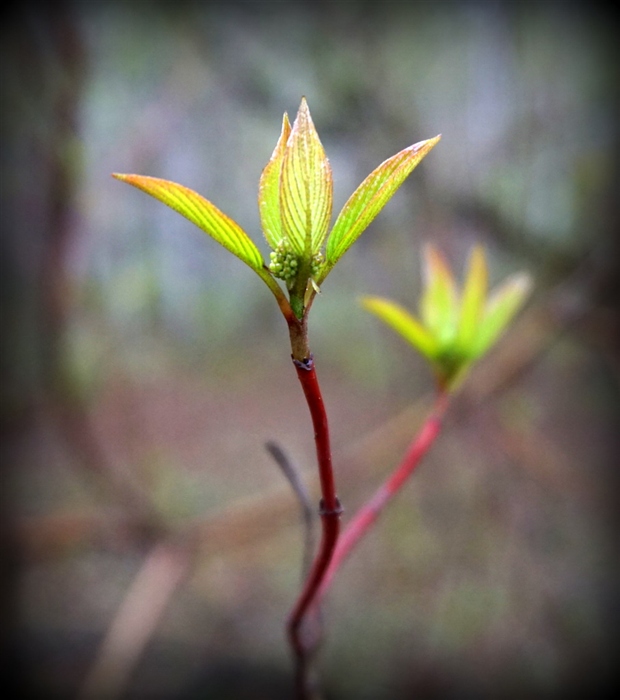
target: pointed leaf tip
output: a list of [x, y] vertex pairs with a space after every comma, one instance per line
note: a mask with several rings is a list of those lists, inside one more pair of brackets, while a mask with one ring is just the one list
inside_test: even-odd
[[229, 251], [256, 271], [262, 271], [263, 261], [259, 250], [242, 228], [233, 220], [222, 212], [210, 202], [194, 191], [175, 182], [147, 176], [114, 173], [115, 178], [132, 185], [157, 199], [179, 213], [204, 231]]
[[319, 250], [325, 237], [331, 219], [333, 188], [331, 168], [311, 117], [305, 98], [303, 97], [287, 142], [282, 161], [280, 183], [280, 203], [283, 235], [287, 236], [297, 254], [309, 258]]
[[438, 349], [436, 341], [426, 328], [402, 306], [390, 300], [381, 297], [371, 296], [366, 296], [359, 299], [363, 308], [376, 316], [398, 333], [426, 357], [432, 361]]
[[458, 345], [463, 351], [468, 352], [475, 337], [477, 328], [482, 316], [487, 292], [488, 278], [488, 271], [485, 253], [482, 246], [476, 245], [470, 253], [468, 269], [462, 294], [458, 334]]
[[440, 135], [430, 139], [416, 143], [404, 149], [379, 165], [360, 185], [345, 204], [338, 217], [328, 239], [326, 251], [326, 266], [321, 279], [324, 279], [336, 263], [374, 220], [411, 172], [436, 144], [440, 139]]
[[443, 344], [452, 340], [456, 331], [457, 307], [457, 292], [455, 282], [450, 268], [443, 254], [432, 243], [425, 243], [423, 250], [423, 258], [424, 290], [420, 302], [420, 313], [424, 324]]
[[275, 148], [269, 161], [262, 172], [259, 183], [259, 210], [263, 232], [268, 244], [275, 250], [283, 237], [280, 197], [280, 185], [282, 164], [286, 147], [291, 131], [291, 126], [286, 111], [283, 117], [281, 133]]

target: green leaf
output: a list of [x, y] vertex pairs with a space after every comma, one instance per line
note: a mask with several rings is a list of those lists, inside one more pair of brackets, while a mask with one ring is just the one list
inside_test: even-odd
[[433, 337], [405, 308], [394, 302], [380, 297], [368, 296], [362, 298], [361, 303], [364, 308], [378, 317], [410, 343], [427, 358], [433, 360], [438, 350], [437, 343]]
[[294, 250], [300, 255], [308, 259], [320, 249], [328, 229], [331, 216], [333, 188], [332, 175], [330, 166], [315, 128], [305, 99], [303, 98], [289, 137], [283, 157], [280, 187], [280, 198], [283, 233], [287, 236]]
[[487, 303], [483, 318], [479, 326], [477, 337], [475, 343], [475, 352], [478, 357], [485, 353], [498, 338], [508, 325], [531, 291], [531, 278], [526, 273], [520, 273], [508, 278], [494, 293]]
[[473, 249], [470, 255], [467, 275], [462, 295], [457, 341], [459, 347], [467, 353], [471, 350], [483, 311], [487, 292], [488, 274], [486, 259], [483, 247], [477, 244]]
[[283, 237], [282, 222], [280, 203], [280, 182], [283, 160], [286, 146], [291, 130], [288, 114], [284, 113], [281, 134], [269, 162], [263, 170], [259, 183], [259, 208], [263, 232], [269, 245], [275, 250]]
[[233, 254], [255, 270], [261, 270], [263, 266], [263, 260], [259, 250], [241, 227], [217, 208], [210, 202], [192, 190], [176, 183], [158, 178], [137, 175], [113, 174], [115, 178], [132, 185], [157, 199], [176, 211], [195, 224]]
[[445, 346], [453, 340], [456, 332], [457, 308], [457, 292], [452, 273], [444, 257], [433, 245], [427, 244], [424, 248], [424, 267], [425, 286], [420, 303], [420, 312], [424, 325], [437, 339], [440, 344]]
[[322, 279], [376, 217], [408, 176], [425, 155], [437, 144], [441, 137], [437, 137], [417, 143], [403, 150], [382, 163], [366, 178], [351, 196], [344, 206], [337, 219], [328, 240], [326, 251], [326, 268], [321, 278]]

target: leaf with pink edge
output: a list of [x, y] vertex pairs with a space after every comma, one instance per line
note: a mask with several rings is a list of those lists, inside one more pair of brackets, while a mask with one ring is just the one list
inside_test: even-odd
[[374, 170], [361, 184], [351, 196], [342, 209], [329, 236], [326, 251], [326, 264], [320, 279], [323, 280], [336, 263], [374, 220], [411, 172], [439, 141], [442, 136], [437, 136], [431, 139], [417, 143], [401, 151], [385, 161]]
[[146, 176], [116, 173], [112, 175], [117, 179], [132, 185], [157, 199], [182, 215], [200, 228], [230, 252], [255, 270], [260, 271], [263, 267], [263, 260], [259, 249], [240, 226], [211, 203], [193, 190], [171, 181]]
[[282, 239], [283, 235], [280, 201], [280, 185], [282, 166], [286, 146], [291, 130], [291, 126], [286, 112], [283, 118], [282, 131], [276, 146], [270, 159], [262, 172], [259, 183], [259, 209], [263, 233], [269, 245], [275, 250]]

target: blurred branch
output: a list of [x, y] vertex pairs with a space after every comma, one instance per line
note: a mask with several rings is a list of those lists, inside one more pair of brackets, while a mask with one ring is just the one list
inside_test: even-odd
[[194, 554], [189, 546], [165, 541], [156, 545], [147, 556], [118, 609], [101, 645], [99, 651], [79, 693], [79, 700], [109, 700], [123, 696], [132, 672], [168, 607], [174, 594], [190, 572]]
[[593, 495], [593, 478], [588, 479], [589, 473], [571, 471], [566, 467], [570, 463], [560, 445], [544, 433], [529, 426], [520, 426], [518, 430], [511, 428], [493, 415], [491, 429], [485, 432], [485, 437], [499, 448], [503, 454], [508, 454], [511, 459], [536, 482], [552, 489], [557, 494], [579, 493], [581, 497]]
[[[481, 403], [509, 387], [535, 363], [572, 320], [572, 315], [550, 311], [550, 303], [529, 309], [489, 357], [472, 371], [472, 375], [460, 395], [456, 397], [454, 411], [458, 414], [463, 408]], [[184, 524], [186, 536], [196, 537], [204, 556], [221, 555], [275, 535], [284, 527], [294, 524], [297, 514], [296, 502], [288, 498], [289, 488], [283, 485], [235, 501], [218, 512]], [[140, 516], [100, 512], [96, 513], [57, 514], [25, 519], [16, 524], [21, 545], [29, 556], [37, 556], [101, 536], [107, 531], [122, 542], [140, 527]], [[412, 404], [399, 414], [351, 445], [335, 457], [342, 468], [352, 463], [358, 473], [371, 474], [382, 468], [387, 448], [392, 450], [407, 443], [413, 429], [420, 423], [431, 400], [428, 395]], [[310, 499], [318, 496], [315, 480], [310, 480]], [[352, 482], [350, 498], [363, 483], [358, 480]], [[298, 478], [304, 479], [307, 470], [301, 470]]]
[[[283, 485], [250, 497], [240, 499], [212, 515], [186, 523], [173, 540], [163, 540], [151, 550], [116, 613], [81, 690], [80, 700], [113, 699], [120, 697], [126, 688], [134, 669], [178, 588], [189, 576], [198, 557], [225, 555], [275, 535], [295, 521], [298, 511], [294, 501], [285, 496], [290, 490]], [[533, 364], [570, 321], [570, 316], [551, 315], [547, 306], [539, 306], [528, 313], [467, 385], [459, 399], [470, 405], [482, 402], [511, 385]], [[100, 535], [122, 542], [132, 537], [143, 526], [140, 517], [116, 516], [106, 513], [57, 515], [23, 521], [19, 527], [20, 541], [31, 556], [61, 550], [83, 540], [91, 541]], [[421, 422], [431, 398], [425, 397], [351, 446], [337, 458], [340, 463], [352, 462], [359, 469], [373, 472], [385, 462], [384, 451], [408, 441], [413, 427]], [[526, 461], [546, 477], [565, 486], [559, 454], [550, 443], [532, 439], [522, 440], [503, 429], [496, 437], [517, 459]], [[304, 487], [303, 474], [294, 469], [280, 448], [272, 442], [266, 447], [282, 469], [301, 506], [305, 527], [309, 528], [312, 521], [311, 498], [318, 496], [318, 486], [313, 479], [310, 492]]]
[[484, 361], [474, 367], [458, 400], [467, 403], [479, 404], [504, 390], [513, 383], [536, 362], [540, 360], [542, 355], [573, 320], [572, 315], [552, 311], [550, 303], [537, 305], [521, 315], [507, 335]]
[[[474, 367], [462, 391], [455, 399], [452, 413], [458, 415], [469, 407], [481, 404], [514, 384], [534, 363], [538, 362], [554, 341], [577, 321], [581, 323], [591, 312], [582, 305], [566, 304], [566, 285], [559, 285], [534, 306], [525, 312], [485, 361]], [[287, 498], [288, 488], [283, 485], [235, 501], [217, 512], [186, 523], [183, 530], [186, 537], [195, 538], [203, 556], [220, 555], [271, 537], [295, 522], [297, 515], [295, 501]], [[40, 557], [72, 547], [77, 543], [103, 537], [110, 543], [116, 541], [121, 544], [144, 532], [144, 520], [140, 511], [130, 510], [122, 513], [107, 511], [80, 513], [62, 513], [22, 519], [14, 524], [24, 556]], [[343, 469], [348, 464], [354, 465], [356, 473], [373, 474], [384, 465], [386, 450], [406, 445], [415, 426], [419, 425], [432, 399], [430, 395], [415, 402], [399, 414], [352, 444], [335, 458]], [[295, 477], [298, 483], [306, 482], [311, 486], [305, 497], [318, 498], [315, 479], [305, 480], [306, 470], [300, 470]], [[356, 489], [362, 485], [359, 480], [353, 480], [349, 498], [355, 497]], [[541, 442], [529, 441], [529, 460], [534, 459], [531, 454]], [[507, 439], [507, 444], [513, 444], [517, 454], [519, 441]], [[546, 445], [540, 455], [553, 448]], [[537, 461], [546, 461], [542, 455]]]
[[52, 394], [45, 397], [48, 404], [46, 413], [53, 416], [56, 427], [64, 440], [78, 459], [80, 468], [96, 481], [96, 486], [103, 490], [111, 504], [117, 504], [129, 513], [133, 514], [132, 518], [136, 524], [135, 535], [140, 531], [140, 538], [150, 539], [165, 532], [166, 527], [145, 486], [126, 464], [119, 464], [108, 457], [96, 434], [85, 405], [68, 397]]
[[[285, 527], [294, 525], [298, 516], [298, 505], [290, 496], [290, 487], [283, 484], [234, 501], [215, 513], [188, 522], [182, 531], [198, 543], [204, 555], [219, 555], [248, 546], [277, 534]], [[33, 558], [58, 555], [82, 542], [105, 538], [107, 544], [123, 547], [141, 530], [142, 522], [139, 515], [116, 510], [102, 510], [95, 512], [65, 512], [21, 519], [15, 523], [17, 536], [25, 556]], [[337, 457], [340, 464], [352, 463], [360, 470], [372, 470], [385, 461], [385, 445], [405, 444], [413, 426], [422, 420], [428, 401], [424, 398], [408, 407], [393, 418], [351, 445]], [[318, 499], [318, 487], [314, 480], [309, 480], [309, 498]], [[300, 478], [311, 474], [312, 469], [304, 469], [300, 471]]]
[[272, 440], [265, 445], [267, 450], [280, 468], [294, 492], [298, 500], [300, 508], [304, 533], [304, 540], [302, 574], [302, 581], [306, 578], [311, 564], [315, 545], [315, 535], [314, 531], [315, 515], [309, 493], [299, 473], [280, 446]]

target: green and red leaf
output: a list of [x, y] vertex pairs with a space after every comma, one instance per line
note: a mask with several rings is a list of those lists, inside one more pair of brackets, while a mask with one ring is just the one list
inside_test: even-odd
[[361, 184], [351, 196], [342, 209], [329, 236], [326, 251], [326, 267], [322, 279], [326, 276], [331, 269], [376, 217], [416, 166], [442, 138], [438, 136], [431, 139], [417, 143], [403, 150], [385, 161], [374, 170]]
[[210, 202], [191, 189], [170, 181], [152, 177], [138, 175], [112, 174], [117, 179], [132, 185], [157, 199], [182, 215], [200, 228], [234, 255], [255, 270], [263, 270], [263, 261], [260, 251], [246, 233], [237, 223], [222, 212]]

